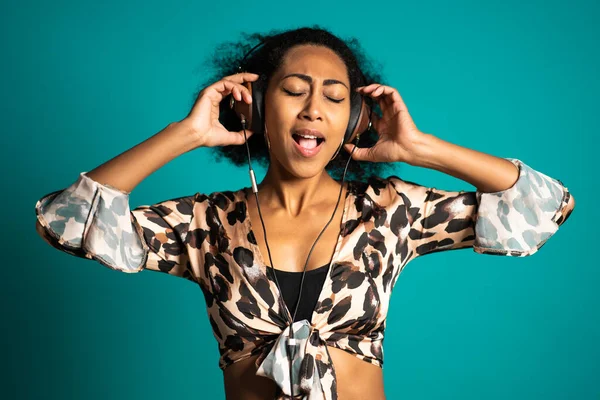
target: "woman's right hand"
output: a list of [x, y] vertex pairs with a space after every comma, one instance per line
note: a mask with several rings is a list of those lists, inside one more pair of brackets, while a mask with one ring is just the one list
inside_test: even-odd
[[[232, 93], [236, 101], [244, 100], [248, 104], [252, 103], [251, 93], [243, 84], [243, 82], [254, 81], [260, 76], [253, 73], [245, 72], [227, 76], [220, 80], [204, 88], [199, 94], [189, 114], [181, 122], [187, 125], [199, 143], [198, 147], [210, 147], [230, 145], [239, 145], [245, 142], [243, 130], [236, 132], [229, 131], [223, 126], [219, 120], [219, 105], [225, 97]], [[248, 139], [254, 133], [250, 129], [246, 129], [246, 135]]]

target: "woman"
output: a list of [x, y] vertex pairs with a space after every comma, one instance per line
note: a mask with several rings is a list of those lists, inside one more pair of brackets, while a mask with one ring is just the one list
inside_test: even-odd
[[[525, 256], [535, 253], [571, 214], [575, 200], [562, 182], [538, 172], [517, 159], [503, 159], [455, 145], [418, 130], [397, 90], [373, 80], [357, 50], [324, 29], [304, 28], [260, 37], [266, 43], [243, 62], [247, 72], [234, 73], [238, 65], [228, 65], [232, 73], [203, 88], [187, 117], [170, 125], [147, 140], [87, 173], [83, 172], [72, 186], [43, 196], [36, 205], [38, 233], [49, 243], [64, 252], [94, 260], [125, 273], [147, 269], [179, 276], [198, 283], [205, 296], [209, 319], [220, 350], [227, 399], [285, 399], [293, 392], [296, 399], [384, 399], [382, 345], [390, 294], [403, 267], [418, 256], [446, 250], [470, 248], [481, 254]], [[130, 210], [128, 195], [146, 177], [171, 160], [198, 147], [212, 147], [239, 165], [246, 153], [245, 143], [254, 157], [269, 157], [268, 170], [253, 197], [249, 187], [231, 191], [192, 195]], [[399, 162], [439, 170], [473, 184], [478, 191], [446, 191], [424, 186], [391, 175], [384, 179], [377, 175], [386, 164]], [[357, 139], [343, 143], [350, 116], [350, 96], [353, 90], [377, 104], [383, 115], [371, 117], [376, 136], [369, 131], [360, 136], [373, 139], [370, 147], [356, 147]], [[253, 96], [246, 84], [266, 79], [263, 101], [264, 129], [248, 130], [224, 99], [251, 104]], [[329, 174], [339, 173], [351, 153], [350, 171], [357, 180], [339, 182]]]

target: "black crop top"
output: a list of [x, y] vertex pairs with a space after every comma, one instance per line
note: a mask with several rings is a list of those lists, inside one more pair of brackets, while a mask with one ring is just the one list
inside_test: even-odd
[[[311, 321], [312, 314], [316, 307], [327, 273], [329, 263], [318, 268], [306, 271], [304, 281], [302, 285], [302, 294], [296, 315], [293, 321], [299, 321], [304, 319]], [[289, 311], [293, 315], [297, 300], [302, 276], [302, 272], [294, 272], [275, 269], [277, 280], [281, 288], [284, 300]], [[267, 266], [270, 271], [270, 275], [272, 276], [273, 267]]]

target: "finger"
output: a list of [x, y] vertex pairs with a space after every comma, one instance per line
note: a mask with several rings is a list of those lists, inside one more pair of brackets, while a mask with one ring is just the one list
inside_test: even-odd
[[225, 97], [231, 93], [233, 89], [234, 84], [231, 82], [221, 80], [214, 83], [202, 90], [198, 99], [199, 100], [203, 97], [207, 97], [211, 102], [214, 106], [218, 107]]
[[384, 91], [387, 94], [391, 94], [392, 92], [396, 92], [398, 91], [394, 88], [388, 85], [384, 85], [376, 83], [363, 87], [359, 87], [355, 89], [358, 91], [367, 94], [367, 93], [374, 94], [376, 92], [381, 95]]
[[[244, 87], [240, 84], [235, 83], [226, 79], [224, 79], [219, 81], [214, 84], [214, 89], [219, 93], [221, 97], [218, 102], [222, 101], [223, 98], [231, 93], [235, 96], [235, 90], [238, 89], [238, 94], [239, 96]], [[240, 100], [242, 99], [237, 99]]]
[[408, 109], [403, 99], [397, 90], [394, 90], [394, 94], [393, 92], [392, 97], [394, 103], [398, 104], [400, 110], [405, 112], [408, 113]]
[[386, 86], [382, 85], [378, 87], [372, 92], [373, 97], [374, 96], [378, 96], [384, 93], [385, 89], [385, 87]]
[[375, 103], [377, 103], [384, 114], [385, 116], [385, 111], [387, 108], [387, 103], [385, 100], [385, 95], [384, 97], [380, 96], [373, 96], [372, 93], [367, 93], [363, 95], [369, 96]]
[[224, 79], [228, 79], [233, 81], [237, 83], [242, 83], [246, 81], [254, 81], [258, 79], [259, 75], [254, 73], [248, 72], [242, 72], [230, 75], [224, 77]]
[[241, 101], [241, 96], [240, 89], [238, 87], [234, 86], [232, 89], [232, 95], [236, 101]]
[[392, 104], [393, 102], [394, 93], [398, 92], [392, 87], [385, 85], [379, 85], [368, 90], [364, 93], [374, 98], [379, 98], [384, 101], [388, 104]]
[[[402, 98], [399, 93], [396, 89], [390, 86], [383, 85], [383, 91], [376, 90], [369, 94], [379, 105], [385, 114], [387, 109], [395, 112], [399, 111], [408, 114], [408, 109]], [[380, 94], [376, 94], [376, 92], [381, 92]]]
[[386, 106], [392, 102], [388, 100], [388, 96], [385, 95], [386, 87], [387, 86], [377, 84], [371, 85], [371, 87], [363, 90], [359, 90], [360, 95], [366, 95], [372, 98], [381, 107], [382, 111], [388, 107]]
[[385, 86], [384, 93], [385, 96], [384, 101], [389, 105], [398, 104], [400, 111], [408, 111], [407, 107], [399, 93], [398, 90], [390, 86]]
[[[226, 80], [235, 84], [238, 89], [240, 93], [240, 96], [243, 96], [245, 101], [248, 103], [252, 103], [252, 94], [248, 88], [244, 85], [243, 84], [239, 84], [236, 82], [226, 77], [227, 78], [223, 78], [223, 80]], [[241, 97], [235, 97], [236, 101], [241, 101]]]
[[361, 89], [363, 91], [368, 92], [374, 89], [381, 84], [377, 83], [373, 83], [371, 84], [357, 88], [357, 89]]
[[350, 154], [352, 159], [358, 161], [375, 161], [372, 151], [372, 147], [368, 148], [360, 148], [352, 144], [346, 144], [342, 147]]

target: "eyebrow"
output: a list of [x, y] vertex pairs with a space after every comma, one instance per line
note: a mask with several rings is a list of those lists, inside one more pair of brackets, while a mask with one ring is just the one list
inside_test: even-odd
[[[283, 80], [289, 77], [297, 77], [311, 84], [313, 80], [311, 76], [303, 74], [297, 73], [293, 73], [285, 76], [281, 79]], [[349, 89], [347, 85], [343, 82], [336, 79], [326, 79], [323, 81], [323, 85], [341, 84], [347, 88]]]

